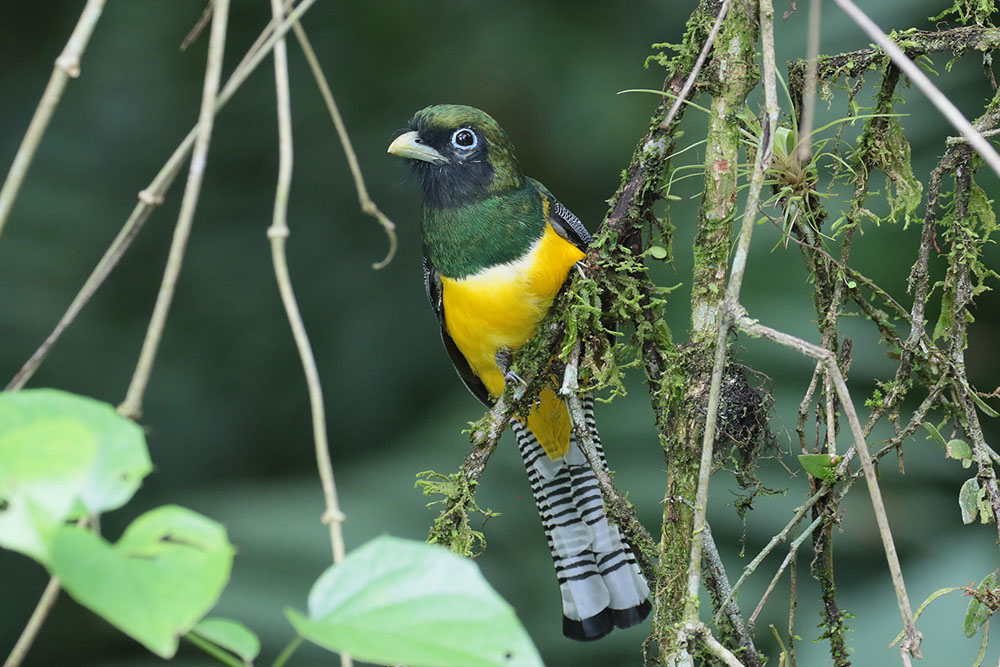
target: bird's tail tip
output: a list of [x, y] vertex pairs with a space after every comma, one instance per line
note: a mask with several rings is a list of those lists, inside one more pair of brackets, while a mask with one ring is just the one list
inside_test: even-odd
[[648, 616], [652, 609], [651, 602], [647, 599], [635, 606], [627, 609], [615, 609], [608, 607], [591, 617], [579, 621], [563, 616], [563, 633], [566, 637], [579, 641], [593, 641], [608, 635], [614, 628], [625, 629], [639, 624]]

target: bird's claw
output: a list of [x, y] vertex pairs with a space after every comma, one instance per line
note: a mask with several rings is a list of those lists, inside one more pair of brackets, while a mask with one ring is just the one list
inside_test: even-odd
[[504, 379], [506, 384], [514, 383], [518, 384], [522, 386], [527, 386], [527, 382], [513, 370], [509, 370], [504, 373]]

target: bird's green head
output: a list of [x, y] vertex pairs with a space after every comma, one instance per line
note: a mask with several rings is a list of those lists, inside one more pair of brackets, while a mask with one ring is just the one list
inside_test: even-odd
[[421, 179], [425, 205], [431, 208], [448, 208], [470, 204], [492, 196], [523, 187], [524, 177], [506, 133], [492, 117], [479, 109], [462, 105], [434, 105], [417, 112], [409, 123], [409, 130], [397, 137], [388, 148], [388, 153], [410, 159]]

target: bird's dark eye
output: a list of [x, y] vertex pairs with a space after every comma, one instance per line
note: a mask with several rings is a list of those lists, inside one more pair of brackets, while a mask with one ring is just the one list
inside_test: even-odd
[[471, 130], [467, 128], [461, 128], [453, 133], [451, 140], [452, 145], [456, 148], [463, 150], [470, 150], [476, 147], [478, 139], [475, 133]]

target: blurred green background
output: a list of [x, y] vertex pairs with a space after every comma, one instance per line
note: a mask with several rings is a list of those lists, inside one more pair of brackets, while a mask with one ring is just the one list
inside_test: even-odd
[[[627, 88], [660, 88], [663, 71], [642, 68], [652, 42], [678, 41], [694, 2], [385, 2], [316, 3], [304, 22], [330, 78], [373, 197], [399, 227], [400, 253], [384, 271], [369, 268], [385, 254], [386, 240], [373, 220], [361, 214], [335, 133], [295, 42], [290, 44], [296, 149], [288, 249], [293, 279], [323, 378], [348, 549], [384, 533], [421, 540], [436, 513], [413, 487], [416, 472], [456, 470], [468, 446], [461, 429], [482, 412], [450, 368], [424, 297], [420, 271], [419, 196], [405, 169], [384, 150], [415, 110], [435, 102], [469, 103], [493, 113], [512, 137], [523, 165], [594, 229], [657, 99], [648, 94], [615, 94]], [[281, 610], [304, 607], [309, 585], [330, 562], [303, 377], [274, 283], [267, 240], [277, 160], [272, 66], [266, 61], [219, 116], [187, 257], [142, 416], [156, 468], [130, 505], [104, 518], [104, 533], [113, 539], [141, 511], [166, 502], [188, 506], [225, 523], [238, 550], [233, 577], [216, 613], [242, 620], [262, 636], [265, 665], [292, 636]], [[0, 242], [0, 381], [5, 382], [50, 331], [152, 177], [197, 118], [207, 35], [183, 54], [177, 48], [203, 10], [202, 0], [111, 0], [50, 128]], [[549, 665], [636, 665], [649, 623], [589, 645], [564, 640], [552, 566], [516, 449], [506, 438], [483, 479], [478, 500], [503, 515], [485, 526], [489, 547], [478, 562], [489, 580], [516, 608]], [[176, 184], [116, 271], [55, 349], [29, 386], [60, 387], [117, 404], [124, 397], [159, 283], [183, 186]], [[967, 472], [920, 435], [907, 448], [905, 477], [892, 460], [882, 467], [882, 485], [914, 606], [939, 587], [976, 582], [997, 565], [995, 528], [961, 525], [956, 498]], [[55, 1], [0, 5], [0, 164], [10, 164], [52, 67], [84, 3]], [[886, 647], [901, 625], [866, 492], [858, 485], [846, 500], [837, 546], [841, 606], [855, 615], [849, 636], [858, 665], [895, 664], [897, 652]], [[619, 487], [628, 492], [646, 526], [656, 533], [666, 475], [640, 378], [634, 375], [629, 396], [597, 409], [603, 437]], [[769, 225], [758, 228], [743, 296], [752, 315], [789, 332], [817, 341], [810, 293], [798, 250], [779, 245], [779, 232]], [[776, 458], [762, 462], [764, 482], [788, 494], [759, 500], [745, 525], [736, 517], [727, 473], [716, 475], [709, 518], [732, 579], [786, 521], [808, 487], [802, 472], [792, 479]], [[149, 665], [161, 662], [63, 595], [27, 660], [27, 665]], [[786, 464], [798, 404], [813, 365], [783, 349], [739, 337], [741, 359], [772, 378], [774, 425]], [[907, 305], [905, 282], [919, 239], [919, 225], [866, 226], [851, 261]], [[42, 568], [22, 556], [0, 551], [0, 654], [13, 645], [47, 579]], [[691, 242], [698, 194], [697, 178], [675, 186], [676, 265], [655, 268], [662, 285], [684, 284], [671, 298], [668, 321], [678, 340], [686, 339]], [[960, 629], [967, 600], [953, 593], [930, 606], [920, 621], [927, 664], [970, 664], [979, 649]], [[950, 131], [937, 113], [907, 89], [903, 123], [913, 144], [915, 174], [925, 183]], [[855, 343], [850, 382], [858, 402], [894, 371], [871, 327], [861, 318], [844, 320], [842, 329]], [[998, 383], [998, 297], [980, 297], [968, 355], [973, 383], [988, 391]], [[796, 634], [799, 665], [827, 664], [827, 646], [817, 638], [817, 589], [807, 575], [809, 544], [801, 550]], [[942, 88], [971, 116], [991, 94], [975, 53], [944, 73], [945, 58], [936, 58]], [[233, 2], [226, 63], [231, 68], [269, 18], [268, 2]], [[939, 0], [885, 0], [866, 8], [883, 27], [932, 27]], [[823, 13], [823, 53], [866, 47], [867, 40], [829, 5]], [[787, 4], [778, 2], [779, 64], [805, 53], [805, 10], [782, 19]], [[787, 575], [758, 620], [759, 647], [778, 659], [767, 624], [787, 625]], [[784, 554], [780, 547], [746, 587], [740, 601], [749, 615]], [[681, 147], [703, 138], [704, 117], [688, 112]], [[331, 664], [330, 654], [305, 646], [291, 664]], [[213, 665], [195, 649], [183, 645], [176, 664]], [[843, 100], [820, 107], [821, 122], [843, 115]], [[698, 163], [704, 152], [696, 147], [676, 164]], [[998, 193], [996, 177], [979, 178], [991, 197]], [[993, 642], [986, 663], [997, 663], [1000, 642]], [[870, 104], [870, 84], [857, 100]]]

